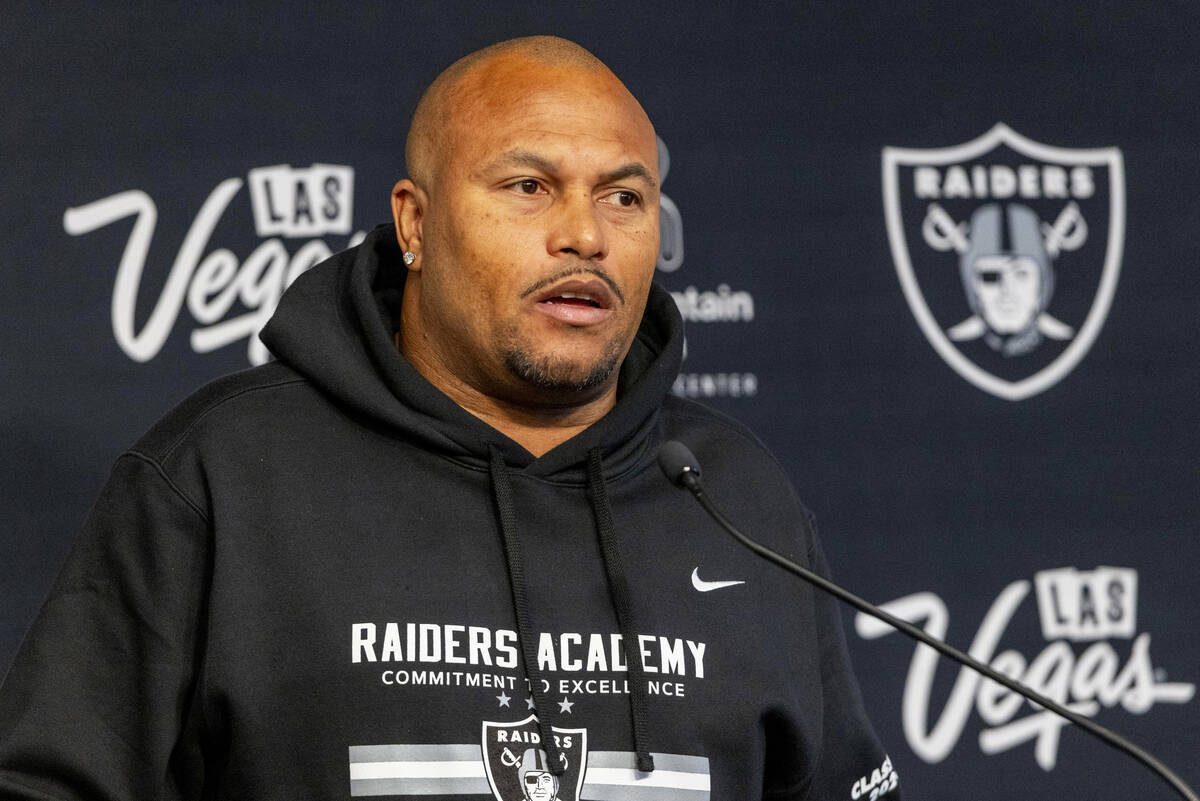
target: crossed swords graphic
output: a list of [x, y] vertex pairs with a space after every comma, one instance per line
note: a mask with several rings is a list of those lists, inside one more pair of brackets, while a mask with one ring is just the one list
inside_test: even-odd
[[[1074, 250], [1082, 246], [1087, 239], [1088, 227], [1077, 203], [1070, 201], [1052, 224], [1040, 222], [1045, 248], [1049, 258], [1056, 258], [1063, 252]], [[938, 203], [930, 203], [922, 228], [923, 237], [931, 248], [943, 252], [952, 250], [961, 255], [970, 248], [969, 225], [965, 222], [956, 222]], [[962, 322], [948, 329], [947, 333], [952, 341], [964, 341], [976, 339], [986, 333], [987, 325], [978, 315], [973, 315]], [[1044, 311], [1039, 314], [1036, 325], [1040, 333], [1052, 339], [1065, 340], [1075, 335], [1072, 328]]]
[[[501, 760], [503, 764], [509, 767], [515, 768], [519, 767], [521, 763], [521, 759], [516, 756], [507, 746], [502, 750]], [[560, 754], [564, 767], [569, 767], [569, 762], [565, 754]]]
[[[1055, 258], [1062, 252], [1078, 249], [1087, 240], [1088, 228], [1077, 204], [1072, 200], [1060, 213], [1053, 224], [1041, 223], [1046, 251], [1051, 258]], [[955, 223], [952, 217], [937, 203], [931, 203], [922, 226], [922, 232], [926, 242], [933, 248], [940, 251], [953, 250], [961, 255], [969, 249], [968, 226], [967, 222]]]

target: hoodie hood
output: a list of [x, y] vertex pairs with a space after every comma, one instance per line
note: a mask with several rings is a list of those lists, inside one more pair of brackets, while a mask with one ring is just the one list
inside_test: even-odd
[[600, 447], [608, 473], [620, 472], [638, 460], [654, 442], [647, 441], [664, 398], [669, 391], [682, 361], [683, 323], [671, 295], [657, 285], [652, 286], [640, 328], [619, 373], [617, 404], [601, 420], [540, 458], [462, 408], [433, 386], [395, 349], [393, 337], [399, 326], [400, 305], [406, 275], [393, 224], [377, 226], [360, 245], [337, 254], [299, 277], [285, 293], [260, 337], [274, 355], [343, 405], [375, 424], [455, 459], [485, 468], [493, 448], [498, 448], [507, 466], [545, 477], [582, 483], [589, 451]]

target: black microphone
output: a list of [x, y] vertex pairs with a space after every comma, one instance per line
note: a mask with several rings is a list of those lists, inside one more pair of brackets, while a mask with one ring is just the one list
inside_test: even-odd
[[739, 542], [757, 554], [861, 611], [886, 623], [901, 632], [1070, 721], [1115, 748], [1138, 760], [1165, 781], [1187, 801], [1200, 801], [1188, 785], [1157, 758], [1116, 733], [1030, 689], [953, 647], [928, 635], [925, 631], [881, 609], [743, 534], [715, 507], [702, 488], [698, 460], [684, 444], [672, 440], [663, 444], [658, 451], [658, 463], [664, 474], [671, 483], [690, 492], [713, 519]]

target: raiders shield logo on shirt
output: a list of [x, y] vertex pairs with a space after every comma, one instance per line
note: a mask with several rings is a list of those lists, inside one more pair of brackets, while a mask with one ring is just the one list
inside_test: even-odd
[[570, 729], [551, 727], [565, 763], [563, 776], [555, 776], [550, 770], [535, 716], [531, 715], [522, 721], [507, 723], [484, 721], [482, 728], [482, 749], [488, 782], [497, 801], [578, 801], [586, 769], [587, 749], [586, 728]]
[[964, 378], [982, 390], [1015, 402], [1042, 392], [1064, 378], [1087, 353], [1104, 323], [1117, 285], [1125, 228], [1124, 162], [1118, 148], [1072, 149], [1039, 144], [999, 123], [981, 137], [954, 147], [927, 149], [887, 147], [883, 149], [883, 185], [886, 222], [891, 250], [905, 297], [921, 329], [938, 354]]

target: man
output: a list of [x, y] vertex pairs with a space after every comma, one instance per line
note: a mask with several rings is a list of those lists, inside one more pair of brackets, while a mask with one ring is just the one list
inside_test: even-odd
[[[0, 695], [0, 795], [32, 799], [443, 797], [500, 795], [488, 781], [523, 744], [540, 743], [561, 798], [850, 798], [853, 784], [885, 760], [864, 716], [834, 603], [734, 547], [690, 499], [667, 484], [653, 462], [662, 441], [681, 438], [702, 460], [711, 487], [740, 525], [798, 561], [825, 568], [811, 523], [777, 464], [745, 429], [711, 411], [668, 395], [682, 351], [682, 323], [669, 295], [651, 284], [657, 248], [658, 180], [654, 129], [636, 100], [593, 55], [562, 39], [535, 37], [496, 45], [453, 64], [427, 91], [416, 110], [406, 152], [409, 174], [392, 192], [393, 223], [298, 279], [262, 336], [278, 361], [216, 382], [184, 402], [120, 459]], [[696, 574], [741, 581], [710, 593]]]

